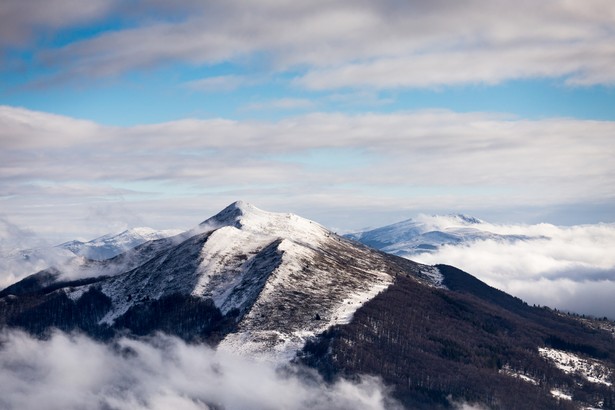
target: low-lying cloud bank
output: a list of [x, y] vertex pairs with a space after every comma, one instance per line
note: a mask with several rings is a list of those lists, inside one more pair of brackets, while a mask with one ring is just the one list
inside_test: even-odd
[[[613, 301], [615, 288], [615, 224], [580, 225], [565, 227], [548, 224], [524, 225], [502, 225], [483, 223], [472, 227], [502, 235], [518, 235], [530, 237], [525, 240], [512, 241], [493, 239], [480, 240], [442, 246], [435, 253], [414, 255], [410, 259], [429, 264], [443, 263], [456, 266], [474, 275], [491, 285], [523, 299], [528, 302], [576, 312], [615, 319], [615, 305]], [[443, 219], [439, 222], [431, 220], [434, 229], [446, 229], [447, 220]]]
[[314, 372], [276, 369], [273, 365], [221, 353], [202, 345], [188, 345], [177, 339], [165, 336], [157, 336], [146, 341], [122, 339], [112, 346], [100, 344], [82, 336], [56, 333], [47, 341], [36, 340], [20, 332], [10, 332], [2, 335], [0, 341], [0, 407], [14, 409], [40, 409], [43, 404], [46, 409], [168, 409], [182, 410], [203, 409], [369, 409], [401, 409], [399, 405], [388, 397], [388, 392], [376, 378], [365, 377], [356, 383], [344, 380], [328, 386]]

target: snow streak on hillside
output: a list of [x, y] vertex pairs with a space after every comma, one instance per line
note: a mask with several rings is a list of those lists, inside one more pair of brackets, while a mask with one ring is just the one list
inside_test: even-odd
[[598, 361], [593, 359], [583, 358], [573, 353], [551, 348], [543, 347], [538, 349], [541, 356], [553, 362], [556, 367], [567, 373], [576, 373], [581, 375], [588, 381], [592, 383], [599, 383], [607, 386], [611, 386], [612, 373], [610, 369]]

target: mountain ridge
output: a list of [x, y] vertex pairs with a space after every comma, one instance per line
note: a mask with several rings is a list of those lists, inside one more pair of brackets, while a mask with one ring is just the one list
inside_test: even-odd
[[82, 256], [91, 260], [102, 260], [109, 259], [146, 242], [164, 238], [174, 236], [182, 232], [181, 230], [157, 230], [146, 227], [136, 227], [128, 229], [116, 234], [107, 234], [86, 242], [76, 240], [68, 241], [56, 246], [57, 248], [66, 249], [78, 256]]

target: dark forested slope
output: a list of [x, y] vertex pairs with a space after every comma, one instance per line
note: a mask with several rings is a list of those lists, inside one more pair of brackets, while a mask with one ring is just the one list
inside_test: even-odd
[[[518, 299], [490, 287], [464, 272], [452, 267], [439, 266], [449, 290], [423, 286], [410, 277], [399, 276], [393, 285], [358, 310], [350, 324], [334, 327], [307, 344], [299, 360], [316, 368], [329, 379], [342, 375], [348, 377], [359, 374], [372, 374], [381, 376], [387, 384], [393, 386], [395, 396], [409, 408], [448, 408], [455, 402], [479, 403], [494, 409], [533, 409], [578, 408], [583, 403], [604, 408], [613, 408], [615, 393], [611, 385], [590, 382], [580, 374], [566, 374], [540, 355], [538, 347], [550, 347], [567, 351], [590, 360], [599, 360], [611, 369], [615, 368], [615, 344], [612, 335], [607, 332], [584, 326], [577, 320], [544, 308], [530, 307]], [[559, 399], [554, 396], [553, 389], [571, 395], [573, 400]]]

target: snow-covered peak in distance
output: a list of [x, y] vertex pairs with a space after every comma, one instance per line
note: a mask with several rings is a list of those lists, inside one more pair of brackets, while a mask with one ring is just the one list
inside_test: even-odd
[[443, 245], [458, 245], [464, 243], [481, 240], [513, 241], [533, 239], [535, 238], [522, 235], [507, 235], [494, 233], [488, 229], [493, 226], [484, 221], [474, 217], [462, 214], [451, 214], [447, 215], [419, 215], [418, 217], [367, 231], [349, 234], [345, 236], [380, 250], [400, 256], [412, 256], [420, 253], [433, 252]]
[[156, 251], [167, 244], [162, 240], [182, 234], [182, 230], [173, 229], [165, 230], [157, 230], [146, 227], [135, 227], [119, 233], [110, 233], [86, 242], [78, 240], [69, 241], [59, 245], [14, 251], [5, 255], [0, 255], [0, 286], [5, 287], [17, 282], [29, 275], [48, 269], [59, 273], [60, 280], [71, 280], [88, 277], [118, 274], [129, 268], [134, 267], [147, 257], [143, 252], [137, 252], [142, 258], [135, 258], [131, 252], [134, 248], [149, 243], [153, 244], [147, 247]]
[[146, 242], [174, 236], [182, 232], [179, 230], [157, 230], [145, 227], [136, 227], [124, 231], [118, 234], [108, 234], [87, 242], [75, 241], [66, 242], [57, 247], [69, 250], [76, 255], [85, 257], [92, 260], [100, 260], [109, 259]]

